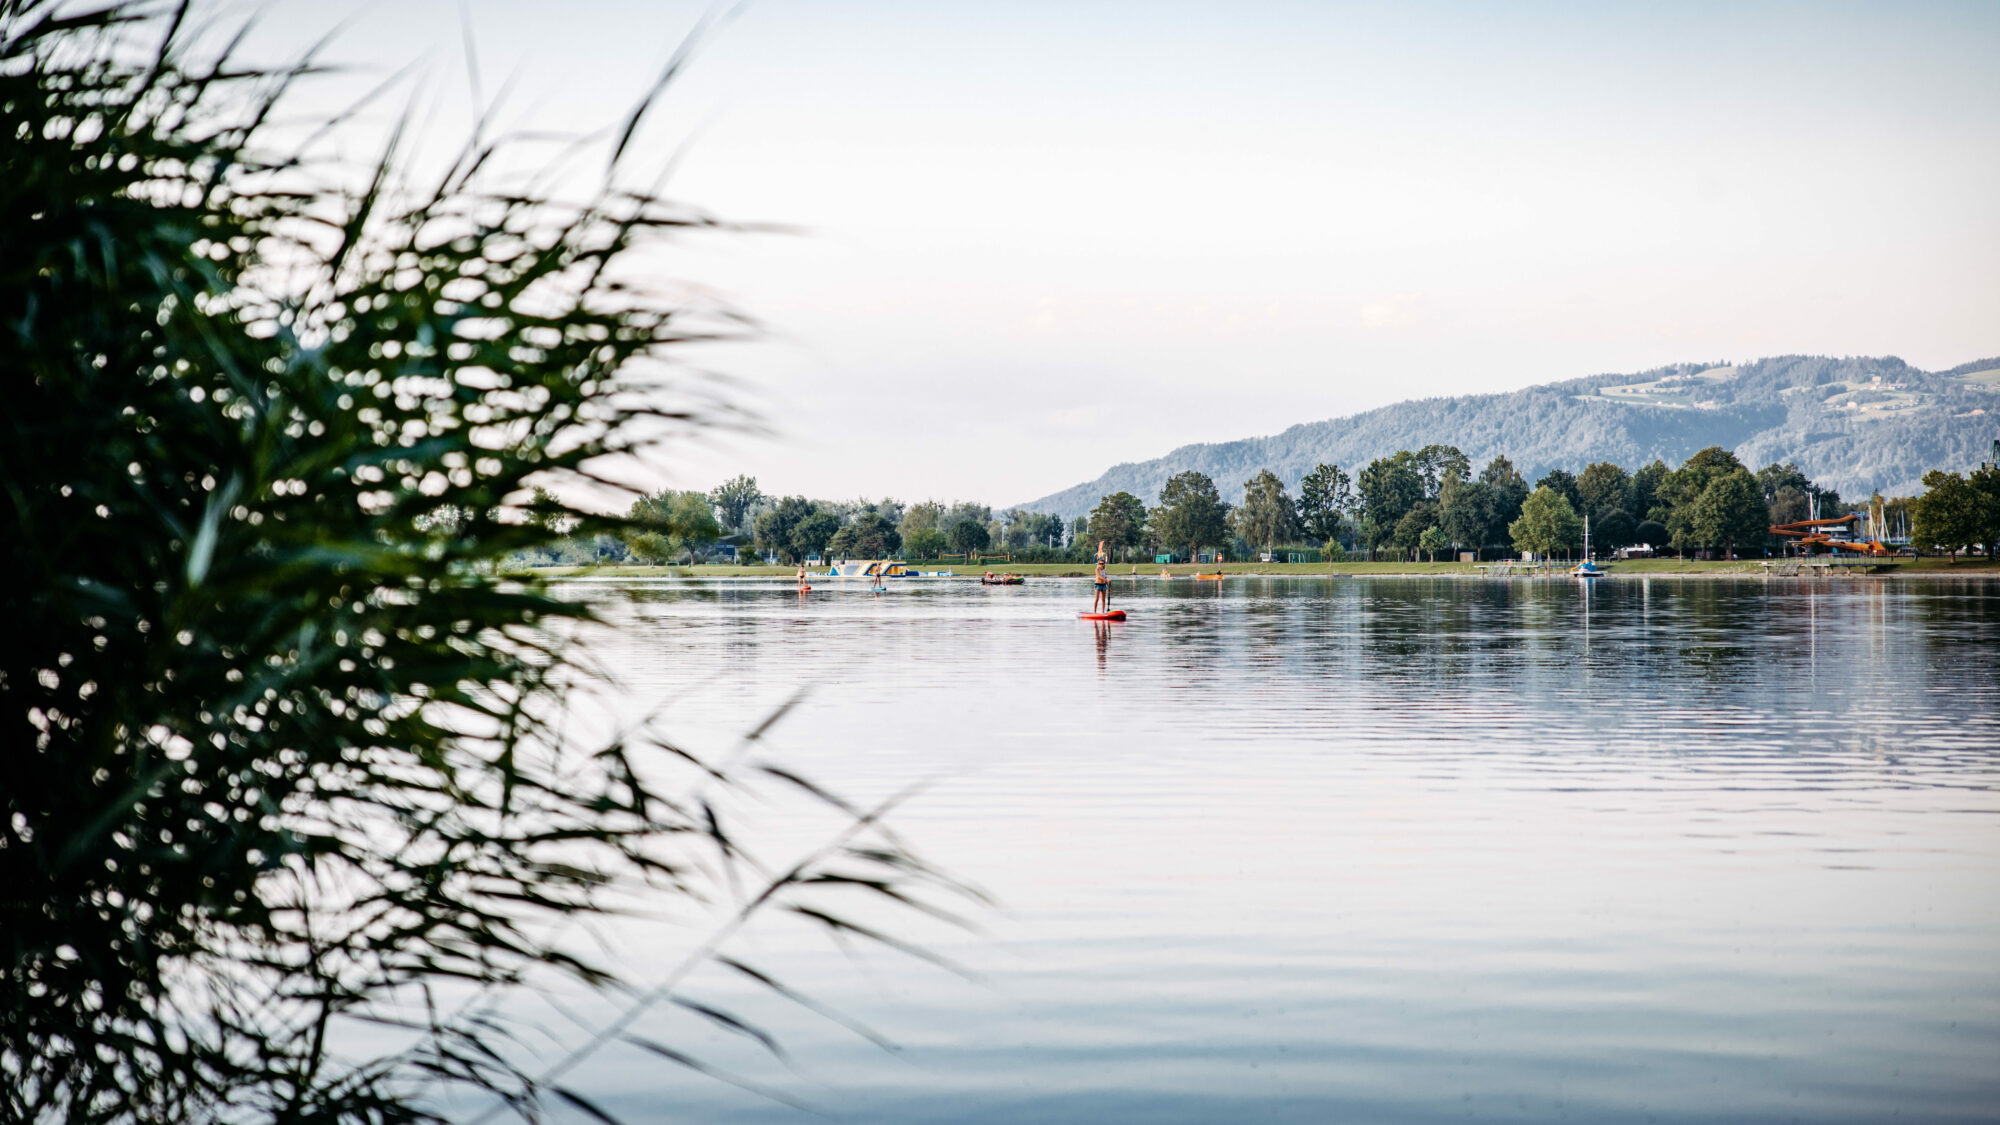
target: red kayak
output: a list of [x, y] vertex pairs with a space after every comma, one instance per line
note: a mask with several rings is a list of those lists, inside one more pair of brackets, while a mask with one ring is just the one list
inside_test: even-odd
[[1087, 612], [1079, 612], [1079, 618], [1086, 620], [1126, 621], [1126, 613], [1122, 610], [1115, 610], [1103, 613]]

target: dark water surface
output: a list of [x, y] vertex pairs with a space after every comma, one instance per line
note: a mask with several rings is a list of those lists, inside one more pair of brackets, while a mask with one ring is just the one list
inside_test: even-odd
[[[1132, 620], [1103, 627], [1077, 620], [1085, 583], [1037, 579], [1015, 589], [913, 579], [876, 598], [857, 583], [800, 597], [780, 583], [682, 582], [597, 587], [619, 625], [610, 655], [634, 707], [664, 706], [689, 745], [718, 749], [805, 684], [814, 691], [773, 733], [763, 752], [859, 799], [934, 780], [896, 821], [920, 852], [998, 898], [981, 934], [917, 930], [979, 979], [777, 930], [748, 937], [755, 958], [898, 1043], [889, 1053], [823, 1019], [707, 973], [691, 994], [744, 1007], [792, 1048], [791, 1068], [726, 1033], [662, 1014], [651, 1032], [800, 1097], [833, 1118], [860, 1121], [2000, 1121], [2000, 582], [1969, 580], [1611, 580], [1592, 588], [1567, 580], [1292, 579], [1123, 583], [1113, 593]], [[632, 1121], [805, 1121], [812, 1117], [627, 1050], [595, 1058], [573, 1081]], [[642, 979], [679, 955], [634, 939], [627, 966]]]

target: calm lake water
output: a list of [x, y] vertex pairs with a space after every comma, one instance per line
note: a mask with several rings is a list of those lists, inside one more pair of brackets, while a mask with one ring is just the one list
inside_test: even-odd
[[[699, 1021], [656, 1012], [645, 1030], [844, 1120], [897, 1122], [1526, 1121], [2000, 1121], [2000, 582], [1972, 580], [1442, 580], [1401, 578], [1118, 582], [1125, 624], [1082, 623], [1085, 582], [1037, 579], [1018, 589], [907, 580], [879, 598], [855, 582], [800, 597], [786, 585], [744, 581], [585, 585], [619, 625], [607, 653], [633, 709], [660, 707], [686, 745], [717, 752], [803, 686], [812, 690], [758, 751], [858, 800], [932, 782], [895, 820], [913, 848], [994, 895], [979, 932], [908, 926], [976, 978], [775, 926], [748, 935], [745, 956], [897, 1043], [894, 1053], [719, 971], [696, 974], [687, 994], [731, 1006], [781, 1035], [792, 1065]], [[571, 1081], [631, 1121], [810, 1121], [810, 1115], [621, 1047], [595, 1057]], [[671, 964], [692, 931], [617, 938], [628, 971], [643, 979]], [[775, 808], [764, 839], [811, 834]]]

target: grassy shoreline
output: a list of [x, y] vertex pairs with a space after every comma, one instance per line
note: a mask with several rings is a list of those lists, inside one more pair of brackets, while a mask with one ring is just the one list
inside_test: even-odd
[[[1230, 577], [1395, 576], [1479, 576], [1478, 564], [1451, 562], [1352, 562], [1330, 563], [1228, 563], [1219, 568]], [[528, 568], [526, 572], [549, 578], [790, 578], [796, 574], [796, 567], [715, 565], [679, 566], [604, 565], [600, 566]], [[1767, 573], [1762, 560], [1707, 561], [1670, 559], [1647, 559], [1610, 562], [1607, 577], [1689, 577], [1752, 576]], [[1943, 558], [1901, 559], [1888, 561], [1872, 572], [1858, 568], [1833, 570], [1836, 575], [1898, 577], [2000, 576], [2000, 565], [1981, 559], [1961, 559], [1954, 564]], [[1089, 577], [1091, 569], [1087, 564], [1058, 563], [979, 566], [921, 563], [919, 569], [947, 571], [957, 576], [976, 577], [988, 570], [1031, 577]], [[1122, 564], [1109, 567], [1112, 578], [1159, 580], [1162, 568], [1153, 564]], [[1196, 572], [1214, 573], [1218, 567], [1209, 565], [1165, 567], [1175, 580], [1187, 580]]]

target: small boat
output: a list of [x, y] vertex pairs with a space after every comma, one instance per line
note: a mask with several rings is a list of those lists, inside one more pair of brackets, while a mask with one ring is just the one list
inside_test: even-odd
[[1009, 574], [996, 575], [988, 573], [981, 576], [981, 584], [992, 586], [1005, 586], [1020, 585], [1024, 583], [1024, 579], [1021, 575]]
[[1195, 580], [1222, 580], [1225, 576], [1222, 572], [1207, 574], [1198, 573], [1192, 576]]
[[1584, 543], [1583, 548], [1584, 560], [1569, 572], [1572, 576], [1582, 579], [1592, 579], [1601, 577], [1606, 573], [1605, 569], [1598, 567], [1590, 560], [1589, 541], [1589, 518], [1587, 513], [1584, 520]]

